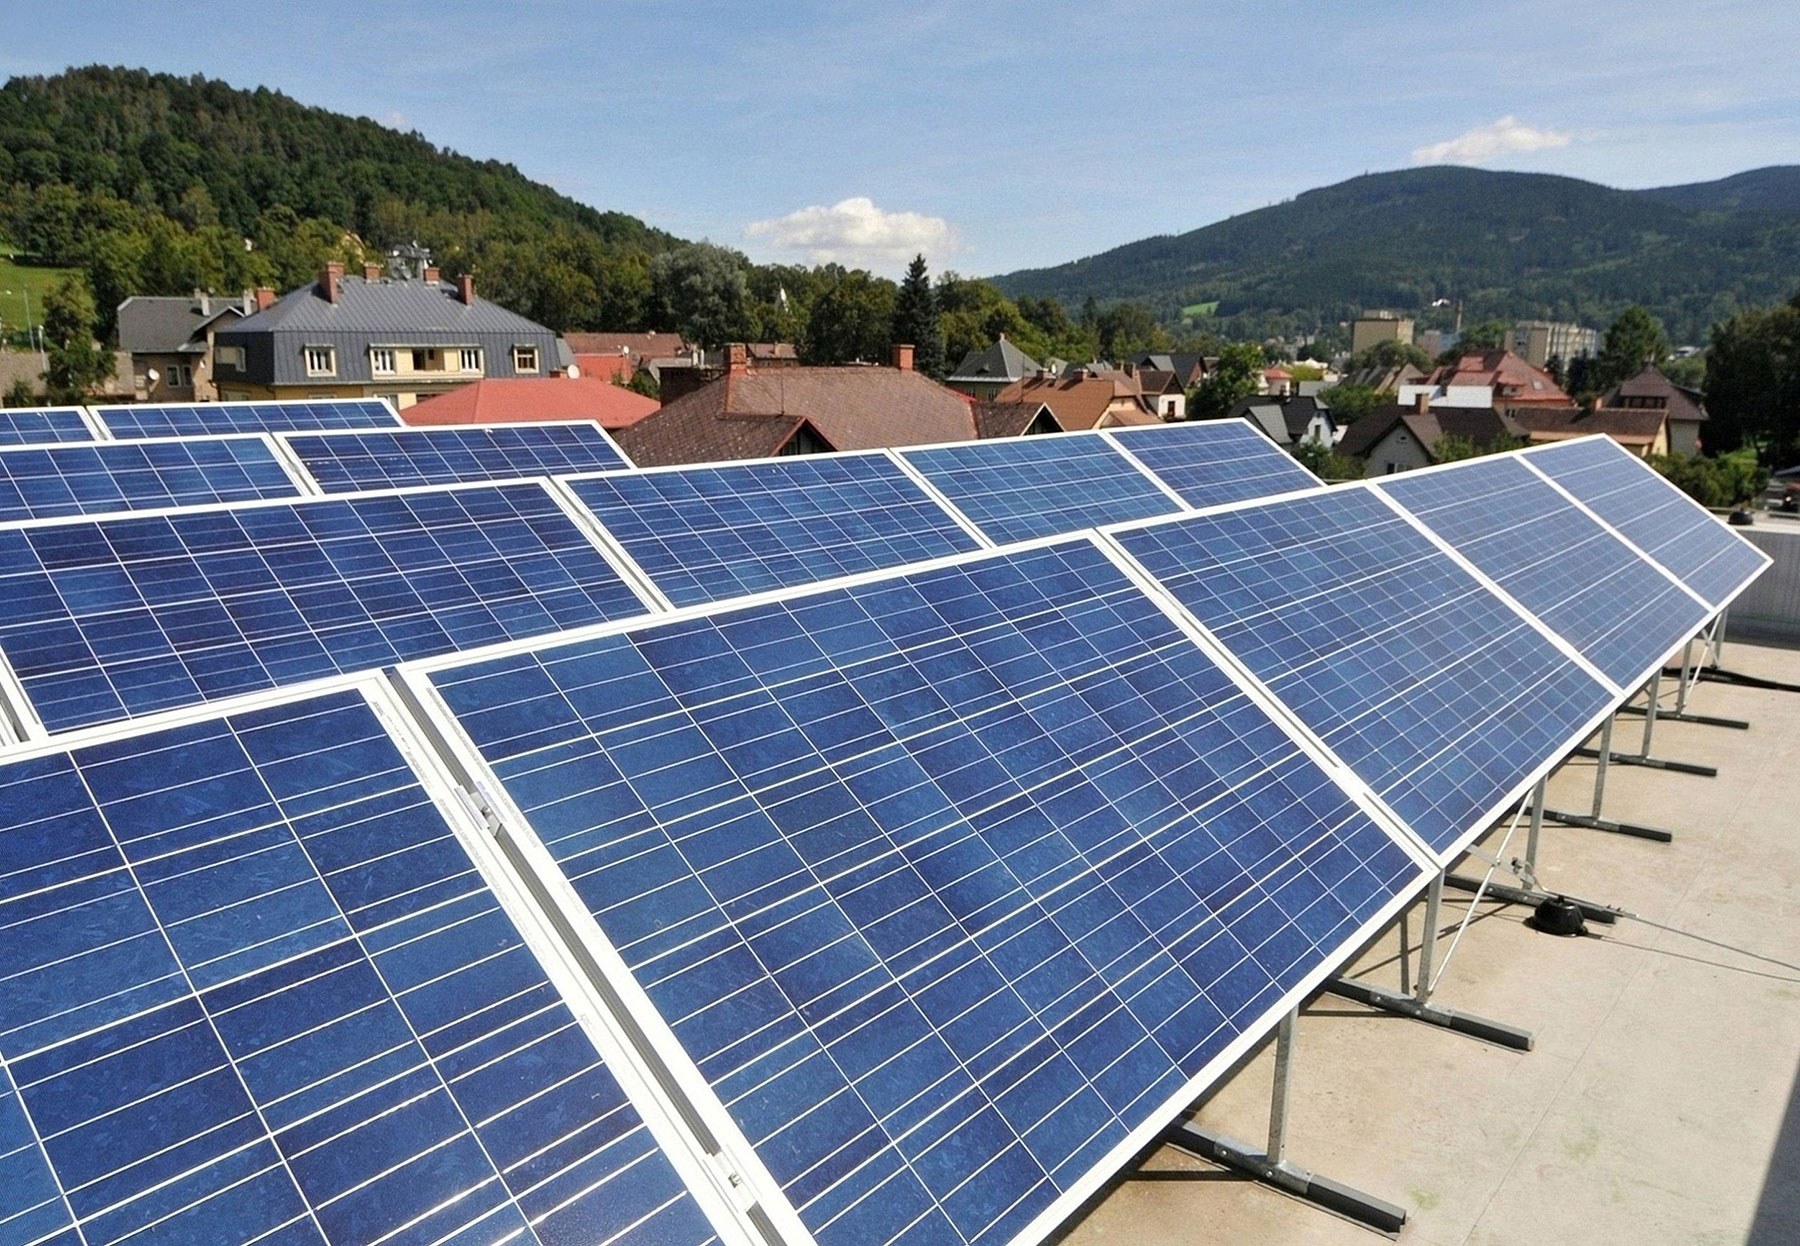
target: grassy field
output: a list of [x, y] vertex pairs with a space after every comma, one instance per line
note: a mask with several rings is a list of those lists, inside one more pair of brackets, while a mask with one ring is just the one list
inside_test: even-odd
[[8, 341], [16, 340], [22, 345], [26, 319], [26, 304], [28, 298], [31, 323], [35, 325], [41, 319], [43, 292], [59, 277], [69, 270], [57, 268], [27, 267], [14, 264], [4, 249], [0, 247], [0, 329]]
[[1188, 319], [1196, 319], [1215, 315], [1218, 305], [1218, 300], [1188, 305], [1182, 308], [1182, 315]]

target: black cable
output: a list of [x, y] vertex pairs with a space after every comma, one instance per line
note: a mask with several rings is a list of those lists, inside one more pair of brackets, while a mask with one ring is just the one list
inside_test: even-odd
[[[1800, 692], [1800, 685], [1772, 680], [1714, 667], [1710, 668], [1702, 667], [1695, 674], [1695, 679], [1702, 681], [1715, 681], [1754, 689], [1787, 692]], [[1675, 674], [1679, 676], [1679, 672], [1665, 672], [1665, 674]]]

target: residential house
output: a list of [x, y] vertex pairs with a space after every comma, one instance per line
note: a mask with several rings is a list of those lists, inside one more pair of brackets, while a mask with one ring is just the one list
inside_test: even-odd
[[1436, 449], [1444, 437], [1462, 438], [1483, 449], [1503, 438], [1523, 438], [1525, 431], [1511, 415], [1488, 408], [1434, 408], [1426, 398], [1414, 405], [1388, 404], [1376, 407], [1349, 425], [1337, 447], [1339, 453], [1363, 459], [1366, 477], [1377, 477], [1427, 466], [1437, 461]]
[[1700, 390], [1676, 384], [1652, 364], [1602, 396], [1601, 407], [1606, 410], [1661, 411], [1666, 419], [1667, 453], [1690, 455], [1700, 453], [1702, 427], [1709, 417], [1704, 405], [1704, 395]]
[[1388, 391], [1398, 392], [1403, 386], [1424, 382], [1427, 374], [1415, 365], [1409, 362], [1389, 367], [1374, 365], [1345, 373], [1337, 383], [1344, 385], [1366, 388], [1377, 392]]
[[1142, 354], [1133, 363], [1141, 370], [1151, 370], [1173, 372], [1184, 390], [1193, 388], [1205, 377], [1207, 369], [1206, 358], [1196, 352], [1170, 352]]
[[1516, 408], [1511, 413], [1533, 442], [1550, 442], [1603, 433], [1641, 457], [1668, 453], [1670, 444], [1668, 413], [1662, 409], [1607, 408], [1597, 399], [1586, 406]]
[[[212, 374], [214, 334], [257, 311], [256, 295], [248, 294], [241, 300], [219, 299], [201, 291], [189, 296], [131, 296], [117, 306], [118, 347], [130, 356], [133, 398], [142, 402], [203, 402], [216, 400], [218, 395]], [[272, 291], [265, 296], [273, 302]]]
[[1314, 395], [1296, 395], [1288, 397], [1254, 396], [1239, 400], [1223, 418], [1245, 418], [1255, 424], [1280, 445], [1292, 446], [1311, 441], [1329, 447], [1334, 443], [1339, 431], [1327, 403]]
[[1070, 431], [1161, 423], [1161, 418], [1142, 393], [1135, 379], [1122, 373], [1096, 374], [1083, 367], [1061, 377], [1023, 380], [998, 391], [994, 401], [1041, 403], [1051, 409], [1060, 428]]
[[668, 358], [688, 357], [693, 349], [678, 333], [643, 332], [638, 333], [571, 332], [564, 335], [564, 340], [584, 375], [592, 375], [597, 370], [610, 376], [618, 366], [600, 361], [621, 359], [625, 361], [627, 378], [641, 368], [652, 367], [652, 361]]
[[221, 399], [381, 396], [403, 410], [417, 401], [483, 378], [540, 377], [566, 373], [574, 362], [567, 346], [552, 330], [477, 296], [471, 275], [447, 283], [435, 267], [425, 267], [418, 279], [384, 277], [378, 265], [366, 265], [363, 277], [345, 277], [341, 263], [322, 268], [316, 281], [270, 301], [249, 317], [214, 332], [214, 383]]
[[1024, 381], [1044, 376], [1046, 370], [1001, 334], [996, 342], [984, 349], [969, 352], [945, 380], [949, 387], [979, 400], [992, 401], [1001, 390]]
[[577, 377], [491, 378], [475, 381], [442, 394], [422, 399], [403, 412], [406, 423], [415, 425], [488, 424], [528, 421], [593, 420], [612, 433], [627, 427], [658, 411], [659, 403], [608, 379], [584, 374]]
[[1447, 390], [1453, 388], [1489, 387], [1494, 391], [1493, 402], [1496, 407], [1508, 409], [1529, 405], [1568, 406], [1572, 401], [1548, 373], [1507, 349], [1464, 354], [1454, 362], [1439, 367], [1426, 379], [1433, 385]]
[[1052, 433], [1064, 431], [1056, 418], [1054, 411], [1045, 403], [1028, 401], [1012, 402], [994, 402], [974, 401], [973, 407], [977, 436], [983, 439]]
[[726, 369], [720, 377], [671, 402], [617, 434], [622, 449], [640, 467], [972, 440], [979, 434], [971, 400], [914, 371], [912, 346], [896, 345], [891, 367], [868, 366], [752, 368], [742, 343], [726, 349]]
[[1133, 372], [1141, 394], [1154, 413], [1167, 422], [1186, 419], [1186, 388], [1175, 371], [1150, 368], [1138, 368]]

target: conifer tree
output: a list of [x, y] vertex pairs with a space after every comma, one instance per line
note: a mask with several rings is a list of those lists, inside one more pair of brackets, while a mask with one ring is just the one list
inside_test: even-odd
[[925, 258], [919, 253], [910, 264], [898, 290], [893, 317], [892, 342], [914, 346], [914, 366], [916, 370], [935, 379], [942, 379], [944, 372], [944, 341], [938, 315], [937, 301], [928, 276]]

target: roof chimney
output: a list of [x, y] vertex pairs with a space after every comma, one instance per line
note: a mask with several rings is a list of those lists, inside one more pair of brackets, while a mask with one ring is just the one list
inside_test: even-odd
[[459, 277], [458, 284], [460, 302], [467, 306], [472, 306], [474, 301], [474, 282], [472, 274], [464, 273]]
[[318, 285], [328, 302], [335, 304], [340, 301], [340, 293], [344, 270], [343, 263], [336, 261], [331, 261], [324, 266], [319, 275]]
[[1589, 400], [1589, 410], [1593, 412], [1598, 412], [1603, 409], [1604, 400], [1602, 396], [1596, 395]]
[[381, 279], [383, 273], [382, 266], [379, 264], [365, 261], [363, 268], [364, 281], [372, 283]]
[[901, 344], [897, 343], [892, 346], [892, 366], [899, 371], [910, 372], [914, 370], [914, 346], [910, 344]]
[[211, 305], [210, 292], [201, 290], [194, 293], [199, 309], [199, 313], [203, 316], [209, 316], [212, 310]]
[[728, 375], [744, 374], [748, 371], [747, 358], [747, 349], [744, 343], [731, 343], [726, 346], [726, 371]]
[[1422, 389], [1415, 396], [1415, 412], [1419, 414], [1427, 414], [1430, 409], [1431, 395], [1429, 390]]
[[256, 287], [253, 295], [255, 310], [259, 311], [264, 310], [273, 305], [277, 298], [275, 290], [271, 287], [265, 285]]
[[426, 282], [431, 283], [437, 283], [441, 277], [441, 271], [436, 265], [430, 265], [423, 269], [422, 279]]

